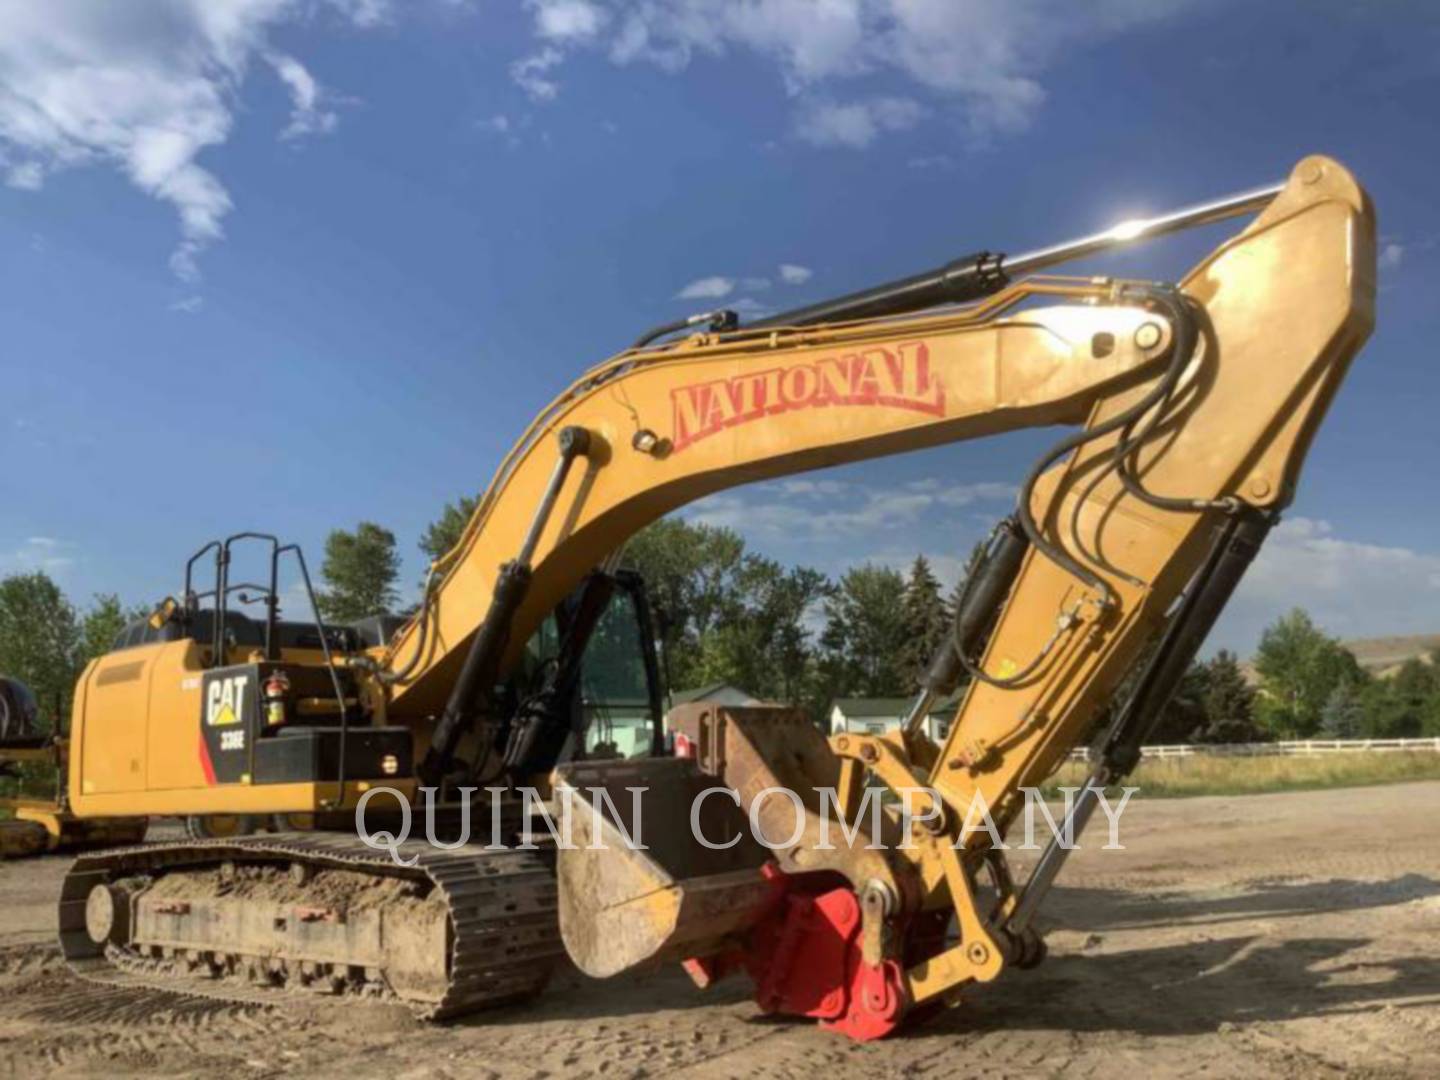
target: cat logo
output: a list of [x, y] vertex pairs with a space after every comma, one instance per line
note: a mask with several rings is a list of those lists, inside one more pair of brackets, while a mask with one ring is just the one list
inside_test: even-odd
[[226, 726], [239, 723], [243, 714], [245, 696], [250, 676], [248, 674], [231, 676], [211, 681], [207, 685], [206, 724], [212, 727]]

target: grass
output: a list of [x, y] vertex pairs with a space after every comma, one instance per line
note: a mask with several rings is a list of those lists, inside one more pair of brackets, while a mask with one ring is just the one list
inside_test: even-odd
[[[1338, 753], [1308, 756], [1206, 757], [1155, 759], [1143, 762], [1125, 784], [1139, 788], [1134, 797], [1181, 797], [1211, 795], [1236, 795], [1346, 787], [1440, 779], [1440, 753], [1432, 752]], [[1080, 786], [1091, 768], [1084, 762], [1068, 762], [1041, 787], [1047, 796], [1057, 796], [1060, 786]]]

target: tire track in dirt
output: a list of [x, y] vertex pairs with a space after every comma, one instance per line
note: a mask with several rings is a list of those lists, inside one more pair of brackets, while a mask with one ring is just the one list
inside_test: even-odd
[[293, 1019], [278, 1015], [274, 1009], [258, 1006], [225, 1004], [186, 995], [128, 989], [85, 982], [69, 974], [55, 946], [24, 945], [0, 949], [0, 988], [5, 995], [3, 1053], [0, 1057], [0, 1072], [7, 1065], [15, 1075], [28, 1075], [27, 1061], [44, 1068], [61, 1069], [104, 1062], [144, 1068], [178, 1058], [201, 1062], [295, 1031]]

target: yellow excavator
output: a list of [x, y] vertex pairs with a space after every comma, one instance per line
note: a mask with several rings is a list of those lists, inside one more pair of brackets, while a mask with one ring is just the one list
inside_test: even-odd
[[[61, 945], [73, 968], [95, 978], [248, 999], [291, 988], [403, 1001], [424, 1017], [442, 1017], [537, 993], [564, 952], [592, 976], [678, 959], [701, 986], [733, 972], [752, 978], [762, 1010], [812, 1018], [858, 1040], [881, 1037], [925, 1008], [1044, 956], [1034, 917], [1069, 848], [1053, 842], [1023, 883], [1014, 881], [995, 831], [972, 827], [980, 799], [1002, 833], [1077, 742], [1095, 735], [1094, 774], [1065, 823], [1078, 833], [1105, 789], [1131, 772], [1146, 734], [1283, 508], [1291, 502], [1306, 449], [1374, 321], [1375, 217], [1367, 195], [1341, 164], [1319, 155], [1301, 160], [1286, 182], [1013, 257], [983, 251], [924, 273], [746, 325], [720, 311], [663, 326], [582, 376], [535, 419], [503, 462], [454, 550], [434, 565], [414, 617], [341, 627], [279, 619], [278, 572], [292, 561], [309, 587], [302, 553], [270, 535], [246, 533], [207, 545], [187, 563], [184, 589], [82, 674], [76, 694], [69, 775], [71, 809], [83, 816], [189, 815], [191, 839], [81, 855], [64, 883], [59, 912]], [[710, 493], [756, 481], [1019, 429], [1058, 426], [1068, 430], [1035, 464], [968, 577], [952, 629], [896, 732], [826, 736], [794, 709], [692, 705], [662, 721], [660, 675], [643, 581], [620, 568], [627, 539], [649, 522]], [[1257, 216], [1176, 283], [1049, 276], [1052, 267], [1124, 243], [1244, 214]], [[594, 730], [626, 710], [648, 732], [631, 759], [595, 751]], [[547, 799], [574, 842], [526, 843], [542, 804], [522, 797], [528, 787]], [[944, 742], [931, 741], [922, 720], [969, 677]], [[234, 553], [259, 545], [269, 580], [231, 581]], [[244, 834], [234, 823], [279, 818], [288, 831]], [[258, 620], [233, 609], [236, 595], [264, 605]], [[590, 811], [568, 796], [598, 791]], [[881, 843], [858, 826], [873, 813]]]
[[[68, 742], [62, 734], [42, 728], [36, 697], [26, 684], [18, 679], [0, 676], [0, 781], [8, 781], [16, 787], [12, 794], [0, 795], [0, 811], [8, 811], [9, 819], [0, 819], [0, 859], [30, 856], [89, 848], [138, 843], [145, 838], [149, 821], [145, 817], [79, 818], [70, 811], [66, 787]], [[46, 792], [39, 795], [26, 788], [37, 779]]]

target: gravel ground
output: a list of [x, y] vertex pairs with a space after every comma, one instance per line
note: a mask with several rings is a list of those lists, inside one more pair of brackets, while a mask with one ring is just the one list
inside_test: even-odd
[[1440, 1076], [1440, 782], [1244, 797], [1137, 801], [1125, 813], [1122, 852], [1087, 847], [1074, 856], [1046, 906], [1052, 956], [1038, 971], [1013, 973], [968, 995], [963, 1004], [882, 1043], [856, 1046], [806, 1023], [761, 1018], [738, 982], [700, 992], [676, 970], [602, 983], [567, 974], [532, 1006], [482, 1014], [447, 1026], [423, 1026], [398, 1009], [286, 998], [277, 1007], [243, 1006], [82, 983], [68, 974], [54, 947], [53, 897], [68, 860], [56, 857], [0, 865], [0, 1076], [149, 1074], [241, 1078], [300, 1072], [317, 1076], [459, 1077], [564, 1076], [816, 1077], [1109, 1075], [1263, 1077]]

